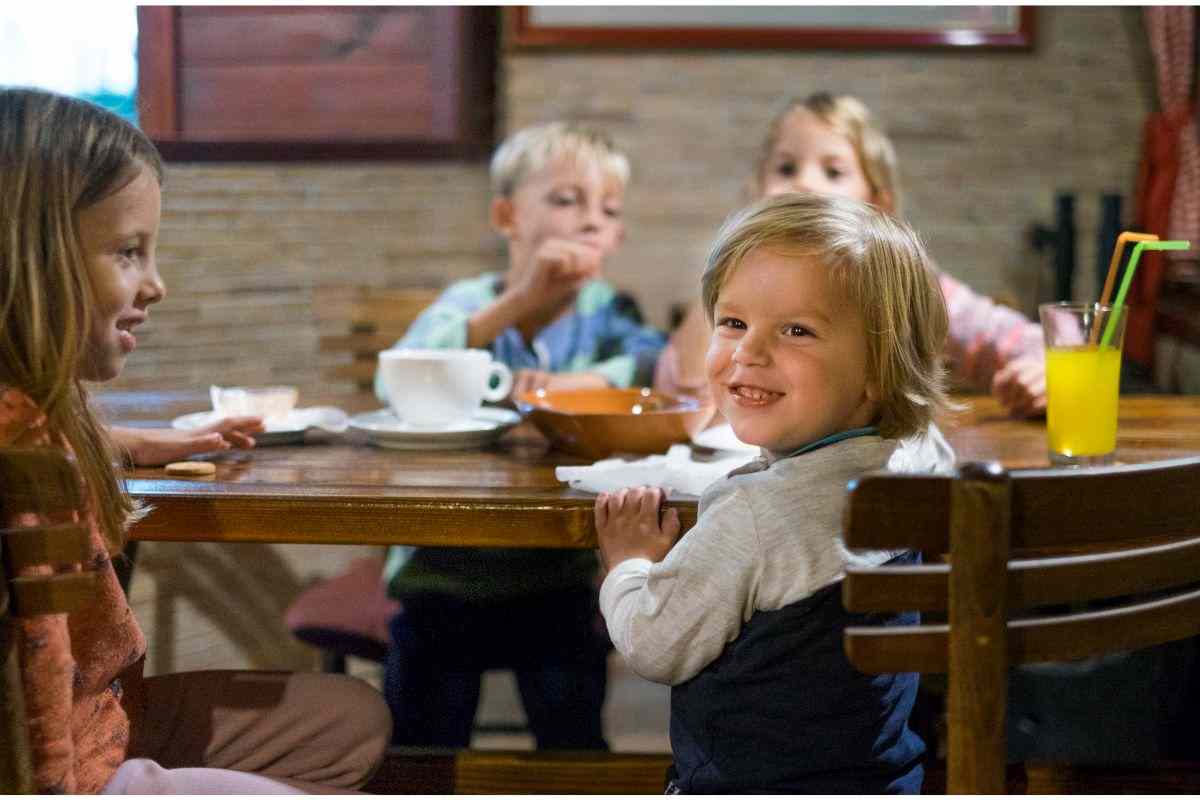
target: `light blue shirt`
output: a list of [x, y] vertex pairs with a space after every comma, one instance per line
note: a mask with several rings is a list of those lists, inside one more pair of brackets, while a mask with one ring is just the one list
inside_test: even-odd
[[[515, 326], [504, 329], [488, 347], [494, 358], [514, 370], [533, 369], [556, 373], [589, 372], [601, 374], [614, 386], [648, 385], [652, 379], [655, 362], [666, 341], [661, 331], [638, 323], [622, 312], [615, 290], [606, 282], [598, 280], [586, 284], [579, 292], [573, 310], [545, 327], [528, 344]], [[486, 274], [454, 283], [427, 309], [421, 313], [395, 347], [426, 349], [454, 349], [467, 347], [468, 323], [471, 316], [497, 299], [502, 277], [497, 273]], [[375, 393], [383, 402], [386, 398], [378, 371], [375, 382]]]

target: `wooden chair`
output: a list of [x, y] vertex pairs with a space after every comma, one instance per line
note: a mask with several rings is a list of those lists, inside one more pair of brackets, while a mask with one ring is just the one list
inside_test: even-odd
[[[1141, 648], [1196, 635], [1200, 630], [1200, 457], [1101, 468], [1006, 471], [997, 464], [967, 464], [953, 477], [872, 473], [851, 484], [844, 535], [849, 548], [908, 548], [947, 556], [947, 563], [851, 570], [843, 583], [843, 604], [853, 612], [915, 610], [947, 613], [949, 624], [926, 624], [903, 628], [851, 627], [844, 634], [849, 661], [866, 673], [917, 671], [948, 674], [948, 746], [946, 788], [949, 793], [1003, 793], [1006, 788], [1005, 716], [1008, 669], [1016, 664], [1073, 660]], [[1195, 792], [1200, 785], [1196, 765], [1070, 767], [1028, 764], [1016, 784], [1030, 792]], [[1101, 600], [1104, 606], [1062, 612]]]
[[29, 513], [50, 514], [75, 511], [83, 507], [81, 485], [73, 464], [59, 451], [0, 448], [0, 526], [0, 567], [4, 571], [0, 585], [0, 660], [4, 666], [0, 691], [0, 793], [30, 793], [34, 791], [23, 691], [13, 626], [15, 618], [44, 614], [69, 613], [84, 604], [94, 591], [95, 573], [87, 571], [41, 576], [18, 576], [26, 567], [87, 561], [89, 550], [87, 529], [78, 524], [13, 525], [16, 516]]
[[319, 348], [322, 353], [343, 353], [351, 356], [349, 362], [340, 364], [327, 371], [326, 377], [333, 381], [354, 383], [361, 390], [372, 391], [378, 352], [392, 346], [421, 312], [435, 301], [441, 290], [432, 288], [388, 288], [364, 286], [328, 287], [315, 290], [314, 310], [319, 322], [335, 322], [346, 327], [346, 332], [319, 337]]
[[385, 661], [389, 644], [388, 623], [392, 616], [400, 611], [400, 604], [388, 597], [382, 582], [383, 557], [366, 557], [353, 561], [340, 575], [318, 581], [295, 597], [285, 611], [284, 624], [297, 639], [321, 651], [322, 672], [347, 673], [347, 657], [352, 657], [381, 662]]
[[[338, 576], [318, 582], [292, 601], [285, 614], [285, 624], [298, 639], [321, 650], [324, 671], [345, 673], [347, 656], [383, 661], [387, 646], [386, 621], [399, 607], [387, 598], [379, 580], [383, 558], [357, 560]], [[432, 288], [389, 288], [365, 286], [335, 286], [318, 288], [314, 293], [314, 310], [318, 320], [345, 326], [345, 333], [320, 336], [320, 352], [349, 354], [351, 360], [328, 369], [325, 376], [332, 381], [353, 383], [358, 390], [372, 392], [378, 352], [394, 345], [420, 313], [435, 301], [441, 290]]]
[[411, 749], [396, 749], [390, 752], [378, 772], [364, 788], [367, 793], [458, 794], [547, 794], [562, 795], [585, 794], [663, 794], [671, 756], [664, 754], [648, 754], [552, 751], [431, 751]]

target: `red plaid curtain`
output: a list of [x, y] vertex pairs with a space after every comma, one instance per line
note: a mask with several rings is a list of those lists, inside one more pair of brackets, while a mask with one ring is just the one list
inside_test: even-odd
[[[1192, 7], [1173, 6], [1144, 8], [1144, 18], [1156, 67], [1160, 111], [1150, 114], [1144, 126], [1143, 153], [1138, 175], [1135, 201], [1136, 228], [1165, 238], [1190, 240], [1195, 247], [1186, 253], [1170, 253], [1175, 257], [1195, 259], [1200, 251], [1200, 150], [1194, 93], [1196, 70], [1194, 47], [1197, 11]], [[1139, 265], [1130, 300], [1130, 315], [1127, 328], [1125, 351], [1130, 358], [1148, 367], [1153, 364], [1155, 308], [1165, 269], [1164, 254], [1146, 252]]]

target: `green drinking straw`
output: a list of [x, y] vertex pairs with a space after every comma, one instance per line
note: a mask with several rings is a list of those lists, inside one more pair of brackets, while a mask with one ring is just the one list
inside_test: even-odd
[[1190, 242], [1178, 240], [1166, 240], [1164, 241], [1141, 241], [1136, 243], [1131, 255], [1116, 297], [1111, 306], [1112, 310], [1098, 347], [1103, 348], [1108, 345], [1114, 333], [1114, 328], [1139, 260], [1143, 250], [1163, 251], [1168, 250], [1190, 250]]

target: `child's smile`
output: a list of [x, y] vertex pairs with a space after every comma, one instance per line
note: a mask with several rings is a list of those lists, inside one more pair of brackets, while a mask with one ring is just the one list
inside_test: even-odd
[[729, 274], [719, 293], [714, 314], [715, 324], [705, 367], [716, 404], [741, 440], [777, 452], [786, 452], [831, 434], [871, 424], [878, 414], [877, 391], [867, 374], [867, 345], [861, 317], [832, 283], [827, 266], [813, 258], [783, 255], [760, 248], [752, 252]]
[[765, 389], [747, 384], [734, 384], [729, 387], [729, 392], [733, 398], [733, 402], [748, 408], [762, 407], [770, 404], [783, 397], [784, 393]]

